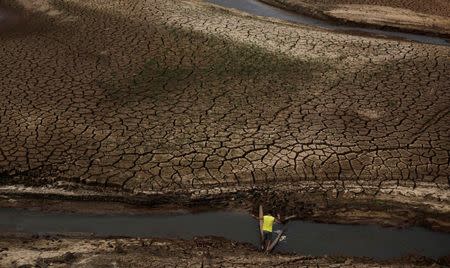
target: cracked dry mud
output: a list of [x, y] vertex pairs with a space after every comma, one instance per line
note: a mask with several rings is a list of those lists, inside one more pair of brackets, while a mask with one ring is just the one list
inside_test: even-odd
[[[150, 198], [156, 194], [169, 196], [167, 203], [183, 195], [188, 202], [194, 196], [211, 198], [225, 193], [230, 203], [236, 192], [248, 192], [256, 187], [269, 187], [275, 204], [293, 208], [309, 199], [313, 208], [317, 200], [309, 196], [320, 196], [324, 205], [313, 209], [319, 219], [327, 206], [335, 201], [342, 217], [350, 221], [368, 214], [366, 208], [349, 214], [345, 208], [360, 202], [384, 210], [384, 205], [369, 203], [375, 200], [394, 204], [407, 215], [420, 213], [418, 223], [449, 229], [450, 123], [450, 47], [346, 35], [286, 23], [276, 20], [258, 18], [192, 0], [180, 1], [168, 0], [112, 1], [8, 0], [3, 3], [21, 19], [0, 29], [0, 170], [3, 195], [30, 193], [45, 196], [57, 194], [62, 198], [68, 195], [98, 194], [108, 191]], [[383, 211], [385, 218], [400, 216]]]
[[[446, 47], [350, 36], [242, 16], [195, 1], [116, 1], [106, 4], [100, 1], [23, 1], [25, 8], [37, 11], [27, 16], [25, 25], [1, 33], [0, 162], [3, 181], [39, 185], [62, 181], [140, 192], [203, 189], [253, 184], [310, 182], [319, 185], [328, 182], [338, 185], [367, 183], [383, 188], [384, 183], [414, 187], [426, 183], [427, 187], [449, 190], [450, 111], [450, 49]], [[444, 191], [444, 200], [448, 203], [448, 191]]]
[[106, 5], [96, 1], [53, 1], [54, 16], [34, 14], [28, 23], [40, 25], [33, 32], [24, 34], [19, 30], [2, 34], [1, 129], [1, 168], [4, 176], [19, 176], [28, 179], [44, 177], [141, 191], [178, 189], [275, 181], [366, 181], [429, 182], [439, 187], [448, 187], [450, 96], [449, 48], [342, 35], [241, 17], [193, 2], [140, 1], [133, 4], [119, 1]]

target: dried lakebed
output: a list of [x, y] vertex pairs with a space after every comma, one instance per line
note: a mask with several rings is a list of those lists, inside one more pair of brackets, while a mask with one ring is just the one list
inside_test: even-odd
[[[108, 215], [34, 211], [18, 209], [2, 208], [0, 212], [0, 233], [60, 234], [91, 235], [103, 237], [107, 236], [172, 238], [191, 239], [197, 236], [217, 236], [240, 242], [249, 243], [257, 246], [259, 242], [257, 225], [257, 220], [248, 214], [236, 212], [208, 212], [193, 214], [182, 213], [160, 214], [112, 214]], [[301, 221], [292, 221], [287, 224], [287, 238], [279, 244], [277, 251], [284, 252], [298, 253], [304, 255], [323, 256], [321, 255], [342, 256], [369, 257], [379, 260], [384, 260], [413, 254], [435, 258], [448, 255], [450, 247], [450, 234], [430, 231], [426, 229], [417, 227], [405, 229], [385, 228], [373, 225], [347, 225], [325, 224]]]
[[248, 13], [259, 16], [270, 17], [279, 19], [295, 23], [307, 25], [321, 28], [334, 31], [339, 31], [356, 33], [360, 33], [392, 38], [397, 38], [422, 43], [450, 46], [450, 41], [444, 38], [433, 37], [424, 35], [393, 31], [388, 31], [384, 30], [361, 27], [335, 24], [331, 22], [306, 16], [269, 5], [256, 0], [206, 0], [207, 2], [228, 8], [233, 8]]

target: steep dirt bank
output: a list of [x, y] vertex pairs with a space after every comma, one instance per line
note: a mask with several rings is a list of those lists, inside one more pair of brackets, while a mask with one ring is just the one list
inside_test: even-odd
[[450, 2], [446, 0], [439, 0], [433, 1], [438, 3], [431, 3], [420, 1], [378, 1], [352, 0], [313, 1], [305, 0], [261, 0], [264, 2], [276, 6], [295, 11], [306, 15], [310, 15], [324, 19], [333, 20], [339, 23], [358, 25], [369, 27], [404, 31], [415, 33], [421, 33], [446, 37], [450, 37]]
[[154, 267], [252, 267], [305, 267], [309, 266], [318, 267], [426, 267], [434, 265], [442, 265], [449, 264], [446, 258], [435, 261], [425, 258], [412, 256], [400, 259], [382, 262], [376, 262], [366, 258], [330, 257], [315, 257], [295, 255], [277, 254], [267, 255], [256, 250], [253, 246], [234, 242], [212, 237], [208, 238], [197, 238], [193, 240], [145, 239], [72, 237], [54, 236], [39, 237], [21, 236], [4, 236], [0, 237], [0, 266], [7, 267], [112, 267]]
[[20, 11], [16, 10], [13, 6], [5, 5], [5, 3], [0, 3], [0, 33], [7, 31], [12, 29], [10, 28], [16, 27], [22, 23], [23, 21], [23, 17]]

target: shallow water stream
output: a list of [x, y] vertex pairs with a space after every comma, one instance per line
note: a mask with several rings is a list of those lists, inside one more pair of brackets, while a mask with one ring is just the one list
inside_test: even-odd
[[288, 21], [294, 23], [303, 24], [330, 30], [369, 34], [379, 36], [396, 38], [423, 43], [425, 43], [450, 46], [450, 41], [444, 38], [432, 37], [424, 35], [407, 33], [402, 32], [381, 30], [361, 27], [340, 25], [335, 23], [306, 16], [293, 12], [281, 9], [261, 2], [257, 0], [206, 0], [207, 2], [229, 8], [234, 8], [254, 15], [270, 17]]
[[[212, 212], [193, 214], [183, 214], [179, 213], [165, 214], [126, 215], [122, 214], [107, 215], [33, 211], [17, 209], [1, 208], [0, 213], [0, 232], [15, 232], [41, 234], [83, 233], [98, 236], [155, 237], [164, 238], [179, 238], [190, 239], [196, 236], [218, 236], [237, 241], [250, 243], [256, 246], [259, 244], [258, 221], [254, 218], [247, 214], [235, 212]], [[286, 239], [278, 245], [276, 251], [289, 252], [294, 252], [306, 255], [330, 255], [363, 256], [372, 257], [376, 259], [386, 259], [402, 256], [413, 253], [434, 258], [450, 254], [450, 234], [430, 231], [419, 227], [404, 229], [384, 228], [372, 225], [347, 225], [327, 224], [299, 221], [291, 221], [287, 225]]]

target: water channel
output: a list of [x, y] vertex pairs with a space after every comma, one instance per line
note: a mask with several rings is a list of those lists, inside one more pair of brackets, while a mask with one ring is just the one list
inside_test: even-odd
[[328, 21], [317, 19], [279, 8], [266, 4], [257, 0], [206, 0], [207, 2], [229, 8], [233, 8], [251, 14], [255, 15], [275, 18], [295, 23], [307, 25], [321, 28], [334, 31], [341, 31], [357, 33], [361, 33], [379, 36], [395, 38], [423, 43], [450, 46], [450, 41], [444, 38], [434, 37], [424, 35], [393, 31], [382, 30], [362, 27], [341, 25]]
[[[258, 221], [248, 214], [228, 211], [222, 212], [209, 212], [193, 214], [185, 213], [153, 214], [111, 214], [107, 215], [60, 212], [47, 212], [5, 208], [0, 208], [0, 233], [6, 233], [59, 234], [82, 233], [101, 237], [106, 236], [149, 237], [190, 239], [196, 236], [217, 236], [237, 241], [250, 243], [256, 246], [259, 244]], [[413, 254], [436, 258], [450, 254], [450, 234], [435, 232], [422, 228], [417, 227], [405, 229], [388, 228], [372, 225], [348, 225], [326, 224], [302, 221], [292, 221], [287, 224], [286, 239], [279, 244], [275, 251], [288, 252], [293, 252], [305, 255], [322, 256], [322, 255], [365, 256], [381, 260]]]

